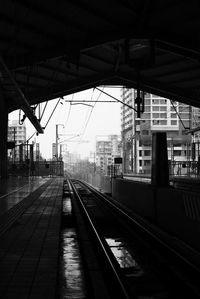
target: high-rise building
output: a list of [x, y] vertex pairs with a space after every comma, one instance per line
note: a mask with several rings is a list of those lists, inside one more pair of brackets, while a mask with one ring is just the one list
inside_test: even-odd
[[[188, 143], [191, 143], [191, 135], [186, 135], [185, 133], [187, 129], [191, 128], [192, 124], [192, 107], [178, 102], [173, 102], [165, 98], [147, 93], [144, 93], [144, 111], [139, 119], [137, 116], [137, 112], [125, 105], [122, 105], [121, 110], [121, 129], [123, 149], [124, 167], [124, 173], [142, 173], [149, 174], [151, 170], [151, 143], [152, 133], [155, 132], [163, 131], [167, 132], [168, 152], [168, 159], [172, 161], [185, 161], [190, 153], [190, 149], [188, 149]], [[136, 90], [126, 88], [122, 88], [121, 93], [121, 100], [135, 109], [137, 109], [137, 106], [135, 102], [136, 96]]]
[[[192, 122], [192, 128], [199, 127], [200, 125], [200, 108], [194, 107], [192, 109], [193, 113]], [[199, 141], [200, 139], [200, 131], [198, 131], [194, 133], [194, 141]]]
[[100, 169], [100, 173], [107, 175], [108, 173], [109, 166], [113, 164], [114, 162], [114, 158], [122, 156], [121, 155], [121, 139], [119, 135], [105, 135], [103, 136], [99, 135], [101, 136], [96, 136], [96, 165], [98, 169]]
[[12, 122], [8, 124], [8, 141], [14, 141], [15, 143], [15, 147], [14, 149], [9, 151], [9, 159], [13, 161], [20, 161], [20, 154], [21, 156], [24, 161], [25, 149], [24, 147], [20, 149], [20, 144], [25, 143], [26, 141], [26, 128], [25, 124], [20, 125], [18, 121], [19, 120], [13, 120]]
[[[121, 133], [122, 141], [123, 163], [124, 172], [133, 172], [133, 140], [135, 136], [135, 131], [134, 133], [135, 125], [135, 115], [134, 110], [125, 105], [121, 105]], [[134, 106], [134, 89], [125, 88], [121, 88], [121, 100], [126, 104], [130, 106]]]

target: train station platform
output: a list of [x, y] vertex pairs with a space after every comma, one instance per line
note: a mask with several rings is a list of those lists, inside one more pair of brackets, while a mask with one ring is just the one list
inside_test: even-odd
[[63, 184], [63, 178], [37, 178], [33, 179], [23, 178], [16, 178], [7, 180], [6, 185], [1, 182], [0, 195], [0, 298], [5, 299], [9, 299], [18, 298], [23, 299], [27, 298], [31, 299], [36, 298], [56, 298], [57, 277], [59, 253], [59, 238], [61, 223]]

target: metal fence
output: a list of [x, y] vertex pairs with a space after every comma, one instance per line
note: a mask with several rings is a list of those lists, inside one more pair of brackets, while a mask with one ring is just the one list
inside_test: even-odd
[[20, 162], [16, 161], [15, 163], [9, 162], [8, 165], [8, 174], [11, 176], [59, 176], [63, 176], [64, 170], [64, 166], [63, 161], [42, 161], [32, 162], [28, 161], [24, 162]]
[[169, 164], [169, 174], [172, 176], [189, 176], [194, 177], [199, 175], [200, 173], [200, 162], [198, 161], [170, 161]]
[[[169, 161], [169, 174], [171, 177], [182, 176], [192, 177], [196, 177], [200, 175], [200, 161]], [[127, 172], [123, 173], [123, 176], [127, 176], [133, 177], [131, 176], [146, 177], [151, 177], [151, 172], [150, 170], [149, 174], [144, 174], [146, 173], [140, 174], [139, 173]]]

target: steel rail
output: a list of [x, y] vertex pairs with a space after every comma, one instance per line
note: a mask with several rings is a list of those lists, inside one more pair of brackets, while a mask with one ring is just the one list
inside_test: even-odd
[[76, 189], [76, 188], [70, 179], [68, 179], [68, 182], [72, 189], [78, 202], [81, 207], [82, 211], [83, 211], [88, 223], [89, 224], [95, 238], [102, 251], [111, 271], [112, 271], [114, 278], [117, 284], [120, 297], [120, 299], [129, 299], [131, 298], [127, 291], [125, 286], [120, 277], [118, 272], [111, 259], [108, 253], [108, 249], [105, 248], [106, 247], [108, 248], [108, 246], [106, 246], [102, 239], [99, 235], [95, 227], [94, 226], [92, 221], [83, 203], [82, 202], [81, 198]]
[[[185, 268], [186, 265], [188, 272], [192, 271], [191, 274], [195, 274], [194, 276], [197, 277], [195, 278], [200, 277], [200, 271], [199, 267], [195, 265], [184, 256], [175, 249], [169, 244], [168, 244], [148, 228], [143, 225], [133, 218], [131, 216], [118, 206], [107, 198], [107, 197], [103, 195], [90, 185], [89, 185], [85, 182], [80, 181], [76, 180], [80, 185], [84, 186], [94, 193], [96, 194], [96, 196], [102, 199], [110, 206], [116, 210], [122, 216], [128, 221], [132, 224], [135, 225], [144, 233], [154, 241], [160, 246], [161, 246], [162, 252], [167, 250], [167, 257], [169, 253], [172, 257], [177, 259], [179, 265], [180, 263]], [[193, 275], [190, 277], [191, 279]]]

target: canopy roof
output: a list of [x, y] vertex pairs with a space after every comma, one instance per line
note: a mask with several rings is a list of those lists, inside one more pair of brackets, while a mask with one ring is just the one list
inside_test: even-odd
[[199, 32], [200, 24], [198, 1], [170, 0], [103, 0], [99, 1], [85, 0], [50, 0], [46, 1], [36, 0], [3, 0], [0, 5], [0, 17], [1, 21], [0, 32], [0, 76], [1, 88], [8, 104], [9, 111], [20, 108], [24, 100], [31, 105], [97, 86], [114, 84], [123, 85], [134, 88], [138, 86], [145, 91], [200, 107], [200, 36]]

